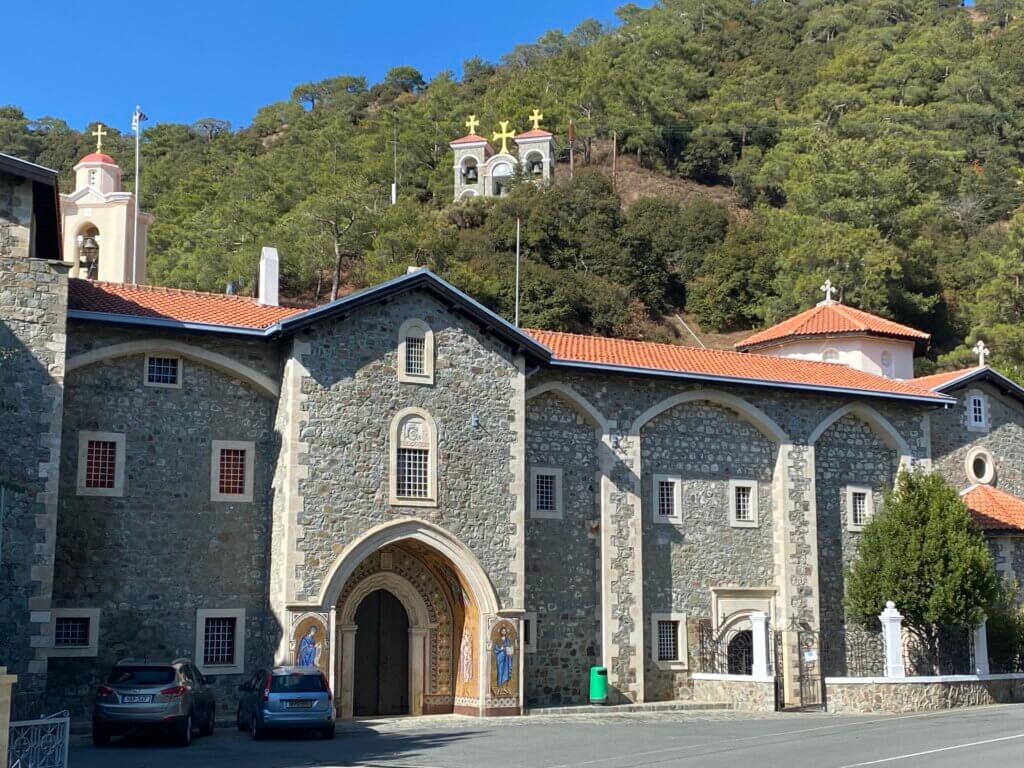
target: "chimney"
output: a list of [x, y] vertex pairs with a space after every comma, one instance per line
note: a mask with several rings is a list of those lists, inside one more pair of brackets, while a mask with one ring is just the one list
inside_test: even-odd
[[262, 249], [259, 267], [258, 303], [269, 306], [279, 306], [279, 256], [276, 248], [265, 245]]

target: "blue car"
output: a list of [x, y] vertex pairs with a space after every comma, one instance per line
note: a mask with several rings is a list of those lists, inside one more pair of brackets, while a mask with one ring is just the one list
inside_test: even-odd
[[333, 697], [326, 677], [316, 667], [278, 667], [260, 670], [246, 683], [238, 687], [240, 692], [237, 716], [238, 730], [250, 732], [255, 740], [262, 739], [268, 731], [282, 729], [303, 729], [316, 730], [325, 739], [333, 739], [335, 731], [335, 717]]

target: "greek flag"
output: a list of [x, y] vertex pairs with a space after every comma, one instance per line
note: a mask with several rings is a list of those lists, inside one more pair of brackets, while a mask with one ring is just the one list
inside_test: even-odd
[[137, 105], [132, 117], [131, 127], [134, 132], [138, 132], [140, 122], [149, 120], [148, 116], [142, 112], [140, 107]]

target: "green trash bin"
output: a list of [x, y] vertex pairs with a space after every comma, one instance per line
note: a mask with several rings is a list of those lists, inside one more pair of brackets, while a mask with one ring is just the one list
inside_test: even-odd
[[590, 703], [596, 705], [601, 705], [606, 704], [608, 699], [607, 684], [607, 668], [600, 666], [594, 666], [590, 668], [590, 680], [589, 693]]

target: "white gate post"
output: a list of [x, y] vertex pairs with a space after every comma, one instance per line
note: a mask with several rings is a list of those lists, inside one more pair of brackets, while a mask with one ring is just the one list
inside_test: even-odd
[[990, 668], [987, 644], [987, 617], [983, 615], [981, 621], [974, 629], [974, 652], [975, 674], [980, 675], [986, 675], [990, 674]]
[[768, 676], [767, 647], [767, 614], [763, 612], [753, 612], [750, 616], [752, 627], [752, 639], [753, 643], [752, 656], [752, 676], [763, 678]]
[[902, 616], [896, 608], [893, 601], [887, 601], [885, 609], [878, 617], [881, 623], [885, 652], [885, 678], [902, 678], [906, 676], [903, 660], [902, 649]]
[[17, 679], [16, 675], [6, 675], [6, 667], [0, 666], [0, 766], [6, 767], [8, 763], [9, 733], [9, 726], [12, 702], [12, 688]]

